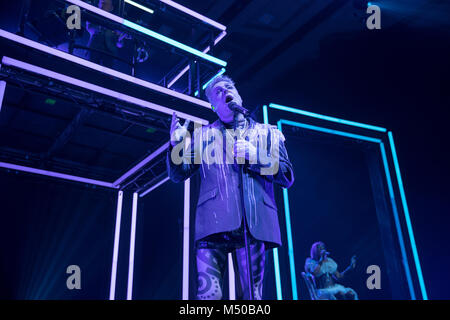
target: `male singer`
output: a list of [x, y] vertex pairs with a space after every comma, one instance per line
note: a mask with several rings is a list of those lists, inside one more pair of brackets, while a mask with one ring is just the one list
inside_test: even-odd
[[[207, 87], [205, 93], [218, 117], [217, 121], [194, 131], [191, 144], [182, 144], [190, 134], [188, 130], [189, 119], [182, 126], [177, 116], [173, 115], [171, 129], [171, 142], [167, 158], [168, 173], [172, 181], [177, 182], [183, 181], [195, 173], [199, 173], [201, 177], [200, 190], [195, 219], [195, 240], [197, 271], [197, 299], [222, 299], [223, 278], [227, 263], [227, 253], [232, 253], [236, 282], [236, 298], [261, 300], [265, 258], [265, 250], [280, 246], [281, 241], [277, 210], [274, 198], [273, 182], [288, 189], [294, 182], [293, 170], [284, 143], [285, 139], [282, 133], [274, 126], [258, 123], [249, 117], [232, 79], [223, 75], [215, 78]], [[179, 152], [184, 153], [183, 161], [175, 161]]]

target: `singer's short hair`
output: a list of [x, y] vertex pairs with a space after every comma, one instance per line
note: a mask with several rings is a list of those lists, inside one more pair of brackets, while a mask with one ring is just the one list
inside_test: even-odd
[[211, 91], [214, 86], [219, 82], [224, 81], [231, 83], [234, 87], [235, 84], [233, 80], [229, 77], [225, 75], [221, 75], [216, 77], [208, 84], [208, 85], [205, 90], [205, 94], [209, 102], [211, 102]]

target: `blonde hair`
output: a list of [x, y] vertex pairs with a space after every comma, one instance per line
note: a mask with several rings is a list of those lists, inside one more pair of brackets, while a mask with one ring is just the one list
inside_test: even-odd
[[208, 85], [205, 90], [205, 94], [209, 102], [211, 102], [211, 91], [218, 82], [225, 81], [232, 84], [234, 86], [235, 84], [233, 80], [229, 77], [225, 75], [222, 75], [215, 77]]

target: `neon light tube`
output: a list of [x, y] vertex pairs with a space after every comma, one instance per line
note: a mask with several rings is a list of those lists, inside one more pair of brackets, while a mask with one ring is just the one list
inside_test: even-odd
[[189, 247], [190, 225], [190, 179], [186, 179], [184, 183], [184, 212], [183, 235], [183, 260], [182, 283], [182, 300], [189, 300]]
[[132, 214], [132, 218], [130, 238], [130, 242], [129, 263], [128, 277], [127, 296], [127, 300], [132, 300], [133, 279], [134, 267], [135, 242], [136, 234], [136, 223], [137, 211], [138, 199], [138, 195], [135, 191], [135, 193], [133, 193]]
[[428, 300], [428, 298], [426, 290], [422, 272], [418, 254], [414, 235], [411, 222], [409, 211], [407, 203], [404, 189], [398, 160], [392, 132], [389, 131], [388, 134], [394, 165], [395, 170], [400, 192], [401, 199], [404, 211], [405, 218], [409, 236], [418, 277], [422, 296], [424, 300]]
[[178, 75], [173, 78], [167, 86], [167, 88], [169, 88], [178, 80], [190, 69], [190, 67], [188, 64]]
[[315, 118], [329, 121], [347, 125], [373, 130], [381, 132], [385, 132], [388, 131], [384, 128], [366, 124], [341, 119], [310, 112], [294, 108], [280, 105], [272, 103], [270, 102], [269, 107], [280, 110], [294, 113]]
[[[79, 6], [87, 10], [131, 28], [144, 34], [178, 48], [184, 51], [188, 52], [201, 58], [222, 66], [226, 66], [227, 63], [224, 61], [204, 53], [198, 50], [181, 43], [177, 41], [167, 37], [147, 28], [141, 26], [128, 20], [122, 18], [111, 14], [103, 10], [79, 0], [66, 0], [66, 1]], [[110, 17], [113, 16], [114, 18]]]
[[132, 175], [160, 154], [169, 147], [169, 142], [167, 142], [155, 151], [140, 162], [135, 166], [128, 171], [114, 182], [113, 181], [113, 185], [117, 187], [118, 186], [126, 179], [130, 176]]
[[316, 126], [306, 124], [297, 122], [295, 122], [288, 120], [281, 119], [279, 122], [282, 124], [285, 124], [304, 128], [317, 131], [343, 136], [355, 139], [363, 140], [371, 142], [378, 143], [382, 141], [380, 139], [363, 136], [342, 131], [334, 130]]
[[4, 96], [5, 91], [6, 87], [6, 82], [4, 81], [0, 81], [0, 112], [1, 112]]
[[181, 43], [158, 33], [149, 29], [127, 20], [124, 20], [123, 25], [129, 27], [147, 35], [154, 38], [173, 46], [190, 53], [204, 59], [224, 67], [228, 64], [224, 61], [204, 53], [198, 50]]
[[263, 105], [263, 120], [265, 124], [269, 124], [268, 115], [268, 110], [267, 105]]
[[155, 11], [142, 5], [133, 1], [129, 0], [125, 0], [125, 3], [127, 3], [136, 7], [151, 14], [155, 13], [153, 12]]
[[395, 225], [399, 242], [402, 258], [402, 263], [405, 270], [406, 276], [407, 281], [410, 294], [412, 300], [416, 300], [414, 289], [411, 277], [410, 269], [406, 252], [404, 241], [402, 232], [396, 203], [392, 183], [389, 167], [383, 142], [379, 142], [381, 154], [387, 182], [389, 195], [390, 200], [393, 211]]
[[[275, 281], [277, 296], [277, 300], [282, 300], [282, 293], [281, 280], [279, 263], [278, 248], [275, 248], [271, 251], [273, 252], [274, 270], [275, 277]], [[268, 125], [268, 117], [266, 116], [264, 117], [264, 123]], [[265, 104], [263, 107], [263, 113], [264, 115], [264, 110], [266, 111], [266, 115], [267, 115], [267, 107]]]
[[236, 300], [235, 280], [235, 275], [233, 261], [232, 257], [232, 253], [228, 253], [227, 258], [228, 258], [228, 262], [229, 284], [229, 300]]
[[[292, 232], [290, 216], [290, 211], [288, 195], [287, 189], [283, 187], [283, 194], [285, 214], [286, 227], [287, 235], [288, 249], [288, 253], [290, 265], [291, 282], [292, 292], [292, 300], [298, 300], [298, 294], [296, 278], [295, 269], [294, 249], [292, 237]], [[282, 132], [282, 125], [281, 121], [278, 121], [278, 129]]]
[[281, 279], [280, 274], [279, 258], [278, 253], [278, 248], [274, 248], [273, 251], [274, 266], [275, 276], [275, 280], [277, 296], [277, 300], [283, 300], [282, 295]]
[[191, 120], [200, 123], [205, 124], [206, 120], [201, 119], [175, 110], [140, 99], [127, 95], [108, 89], [83, 81], [61, 74], [45, 69], [23, 62], [4, 56], [2, 62], [6, 65], [13, 66], [35, 73], [61, 81], [71, 85], [75, 85], [79, 87], [103, 94], [108, 96], [146, 108], [158, 111], [166, 114], [171, 115], [175, 112], [182, 118]]
[[207, 102], [200, 99], [189, 96], [150, 82], [142, 80], [106, 67], [93, 63], [89, 61], [61, 51], [41, 44], [39, 43], [0, 29], [0, 36], [5, 38], [22, 44], [35, 49], [58, 57], [78, 64], [83, 66], [109, 75], [144, 87], [191, 103], [211, 109], [211, 105]]
[[116, 216], [116, 220], [114, 240], [113, 258], [112, 263], [111, 279], [110, 288], [110, 293], [109, 300], [115, 300], [115, 291], [116, 283], [117, 269], [118, 255], [120, 235], [121, 217], [122, 209], [123, 195], [123, 191], [119, 191], [118, 196]]
[[171, 178], [167, 177], [165, 178], [159, 182], [142, 193], [141, 192], [140, 197], [144, 197], [144, 196], [158, 187], [170, 179]]
[[225, 73], [226, 69], [224, 68], [222, 68], [218, 73], [205, 83], [202, 87], [202, 88], [204, 91], [206, 87], [217, 77]]
[[[215, 40], [214, 43], [214, 45], [217, 45], [218, 42], [224, 38], [227, 33], [225, 32], [227, 31], [222, 31], [224, 32], [221, 32]], [[207, 47], [201, 52], [206, 53], [210, 51], [210, 46]]]
[[38, 169], [29, 167], [12, 164], [4, 162], [0, 162], [0, 167], [15, 170], [36, 174], [57, 178], [84, 183], [106, 187], [111, 188], [115, 188], [112, 183], [96, 180], [66, 174], [45, 170]]
[[[190, 68], [190, 67], [188, 64], [184, 69], [171, 80], [167, 86], [167, 88], [169, 88], [186, 73]], [[219, 36], [215, 39], [214, 44], [215, 45], [221, 40], [225, 37], [226, 33], [224, 30]], [[210, 51], [210, 46], [209, 46], [203, 50], [203, 53], [206, 53]]]
[[222, 30], [226, 30], [226, 27], [223, 25], [204, 16], [196, 12], [177, 3], [173, 1], [169, 0], [159, 0], [162, 2], [181, 11], [206, 23], [211, 25], [218, 29]]

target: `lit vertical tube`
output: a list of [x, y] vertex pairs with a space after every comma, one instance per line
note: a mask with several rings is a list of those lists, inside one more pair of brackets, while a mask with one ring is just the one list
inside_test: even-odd
[[136, 225], [137, 211], [138, 197], [138, 193], [134, 192], [136, 193], [133, 193], [132, 216], [131, 230], [130, 237], [130, 241], [129, 264], [128, 277], [127, 296], [127, 300], [132, 300], [133, 279], [134, 267], [135, 240], [136, 236]]
[[424, 300], [428, 300], [427, 294], [424, 281], [418, 254], [413, 231], [408, 207], [405, 194], [399, 165], [392, 133], [389, 130], [388, 134], [394, 165], [395, 170], [400, 192], [401, 199], [404, 211], [405, 218], [411, 245], [414, 259], [422, 296]]
[[384, 143], [380, 142], [379, 144], [387, 182], [388, 190], [391, 203], [393, 211], [394, 220], [395, 224], [401, 252], [402, 256], [402, 260], [403, 266], [405, 270], [406, 278], [410, 294], [412, 300], [416, 300], [416, 298], [412, 281], [404, 241], [400, 223], [398, 215], [398, 212], [394, 194], [390, 172], [385, 150]]
[[263, 105], [263, 120], [265, 124], [268, 124], [269, 123], [268, 116], [268, 109], [267, 105]]
[[120, 233], [121, 217], [122, 209], [123, 195], [123, 191], [119, 191], [118, 196], [116, 216], [116, 220], [114, 240], [113, 258], [112, 263], [111, 279], [110, 288], [110, 293], [109, 300], [115, 300], [115, 289], [116, 283], [117, 267], [118, 257], [119, 243]]
[[182, 300], [189, 300], [189, 248], [190, 226], [190, 179], [187, 179], [184, 184], [184, 214], [183, 237], [183, 271], [182, 282], [183, 280], [182, 287]]
[[[282, 300], [282, 293], [281, 280], [279, 264], [278, 248], [274, 248], [272, 251], [273, 253], [274, 267], [275, 281], [277, 296], [277, 300]], [[265, 124], [268, 124], [268, 109], [266, 105], [264, 105], [263, 108], [263, 119]]]
[[[290, 215], [290, 210], [289, 206], [288, 193], [286, 188], [283, 188], [283, 194], [285, 214], [286, 226], [286, 230], [288, 246], [288, 253], [290, 265], [291, 280], [292, 294], [292, 300], [298, 300], [298, 296], [296, 279], [295, 268], [294, 250], [293, 246], [292, 233]], [[282, 125], [281, 121], [278, 121], [278, 129], [282, 132]]]
[[0, 112], [2, 107], [4, 96], [4, 95], [6, 87], [6, 82], [4, 81], [0, 81]]
[[235, 283], [235, 275], [233, 262], [232, 255], [231, 253], [228, 253], [228, 261], [229, 281], [229, 300], [236, 300]]
[[291, 226], [290, 217], [289, 203], [287, 189], [283, 188], [283, 192], [285, 212], [285, 216], [287, 233], [288, 247], [288, 251], [290, 266], [291, 280], [293, 300], [298, 300], [298, 296], [296, 279], [295, 268], [294, 251], [293, 246]]
[[277, 300], [282, 300], [282, 290], [281, 285], [280, 270], [279, 265], [278, 248], [274, 248], [273, 251], [274, 266], [275, 274], [275, 280], [277, 296]]

